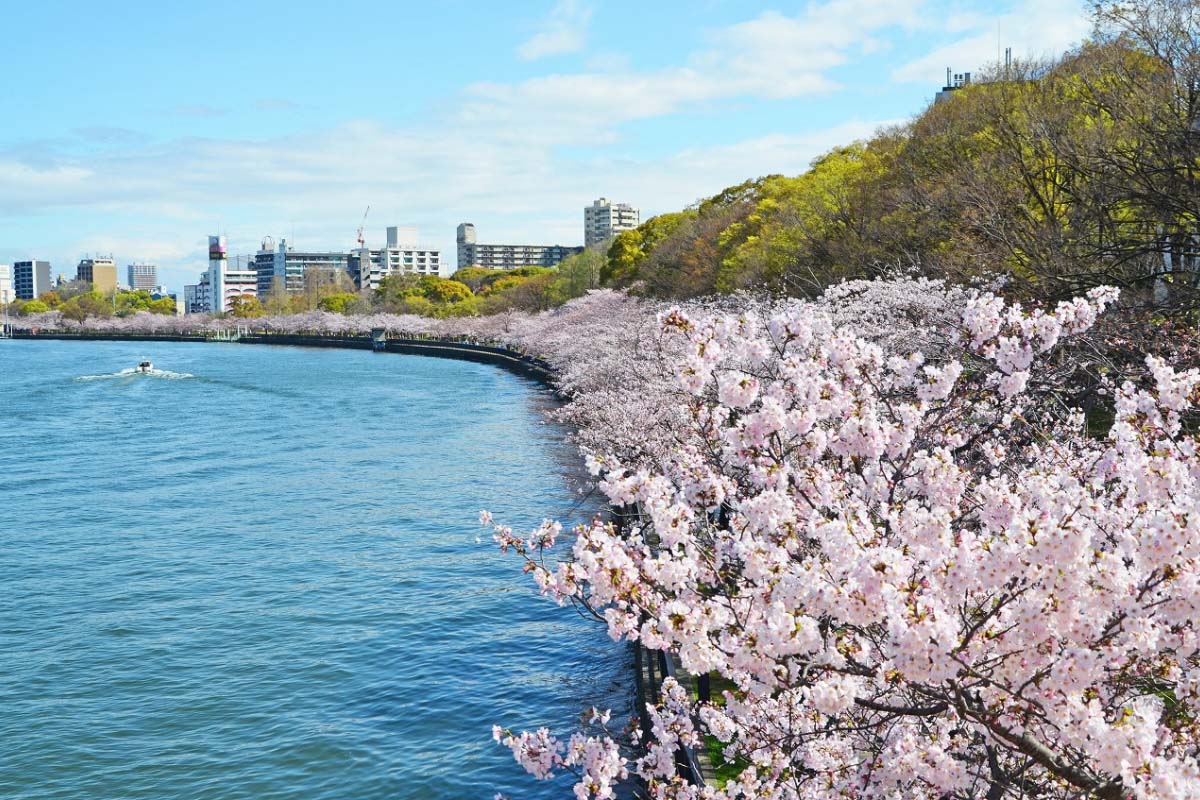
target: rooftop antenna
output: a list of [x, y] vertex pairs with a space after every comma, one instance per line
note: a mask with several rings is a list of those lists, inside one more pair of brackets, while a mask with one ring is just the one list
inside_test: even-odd
[[997, 46], [997, 55], [996, 60], [997, 66], [999, 66], [1001, 53], [1001, 24], [999, 20], [997, 20], [997, 40], [996, 38]]

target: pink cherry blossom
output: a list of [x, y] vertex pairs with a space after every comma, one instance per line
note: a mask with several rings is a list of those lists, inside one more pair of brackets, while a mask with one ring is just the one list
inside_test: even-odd
[[[528, 560], [542, 590], [560, 600], [571, 593], [601, 615], [613, 636], [669, 652], [692, 674], [717, 674], [729, 688], [713, 703], [699, 703], [669, 679], [649, 714], [648, 747], [627, 766], [646, 780], [652, 797], [694, 798], [1164, 798], [1200, 796], [1200, 666], [1200, 459], [1187, 422], [1200, 400], [1200, 372], [1177, 372], [1161, 358], [1146, 359], [1148, 381], [1112, 386], [1112, 422], [1106, 437], [1087, 436], [1082, 415], [1063, 401], [1073, 338], [1084, 335], [1116, 295], [1105, 288], [1050, 310], [1021, 308], [989, 294], [933, 286], [921, 301], [887, 281], [836, 289], [814, 304], [748, 302], [741, 308], [678, 307], [659, 311], [659, 336], [644, 327], [647, 310], [632, 300], [604, 299], [633, 317], [626, 336], [586, 314], [588, 299], [559, 313], [594, 331], [591, 347], [528, 321], [521, 336], [566, 372], [574, 391], [565, 417], [580, 426], [589, 466], [612, 505], [631, 512], [626, 526], [597, 521], [576, 531], [570, 558], [554, 565], [545, 559], [546, 525], [527, 538], [497, 533]], [[703, 747], [701, 733], [709, 733], [744, 770], [721, 790], [688, 786], [675, 775], [678, 747]], [[656, 410], [613, 406], [631, 385], [664, 407]], [[868, 295], [881, 302], [869, 321], [845, 312]], [[576, 791], [582, 798], [599, 782], [585, 770]]]

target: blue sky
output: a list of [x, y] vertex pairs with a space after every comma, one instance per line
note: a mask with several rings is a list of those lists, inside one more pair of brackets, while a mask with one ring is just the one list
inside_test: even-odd
[[70, 276], [83, 254], [111, 252], [120, 263], [158, 262], [164, 283], [178, 290], [204, 267], [206, 236], [219, 230], [229, 237], [231, 253], [252, 253], [267, 234], [312, 249], [348, 249], [368, 204], [367, 243], [381, 243], [386, 224], [411, 225], [453, 265], [454, 226], [474, 221], [482, 242], [582, 243], [582, 207], [600, 195], [633, 204], [647, 216], [675, 209], [752, 176], [801, 172], [819, 153], [920, 112], [943, 81], [946, 66], [969, 71], [996, 59], [997, 45], [1011, 46], [1019, 57], [1054, 55], [1087, 36], [1088, 22], [1083, 0], [1009, 0], [989, 3], [922, 0], [819, 0], [797, 3], [548, 0], [544, 2], [242, 2], [171, 3], [47, 1], [6, 5], [5, 63], [0, 74], [5, 121], [0, 127], [0, 263], [36, 256]]

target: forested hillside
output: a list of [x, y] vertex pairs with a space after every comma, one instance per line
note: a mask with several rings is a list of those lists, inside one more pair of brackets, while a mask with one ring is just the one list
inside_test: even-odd
[[1092, 39], [1053, 61], [1020, 63], [994, 68], [903, 125], [838, 148], [817, 159], [808, 172], [798, 176], [769, 175], [734, 186], [683, 211], [657, 216], [612, 242], [602, 274], [603, 282], [649, 296], [684, 297], [759, 288], [792, 295], [813, 295], [840, 278], [870, 276], [901, 268], [955, 280], [1006, 278], [1008, 290], [1017, 297], [1064, 298], [1101, 284], [1121, 286], [1125, 301], [1178, 311], [1197, 307], [1197, 221], [1200, 217], [1197, 166], [1200, 155], [1200, 49], [1197, 45], [1194, 2], [1147, 2], [1097, 10]]

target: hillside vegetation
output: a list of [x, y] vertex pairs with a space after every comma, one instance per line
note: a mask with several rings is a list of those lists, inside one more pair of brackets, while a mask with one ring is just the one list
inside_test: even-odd
[[1200, 215], [1197, 168], [1200, 151], [1200, 54], [1195, 35], [1195, 2], [1150, 2], [1097, 12], [1092, 39], [1052, 62], [1027, 62], [993, 70], [900, 126], [829, 151], [800, 176], [769, 175], [737, 185], [678, 213], [660, 215], [615, 238], [606, 255], [603, 282], [649, 296], [682, 297], [755, 289], [811, 297], [838, 280], [906, 269], [958, 281], [1003, 276], [1014, 296], [1058, 300], [1102, 284], [1120, 286], [1126, 300], [1166, 309], [1191, 311], [1197, 307], [1197, 222]]

